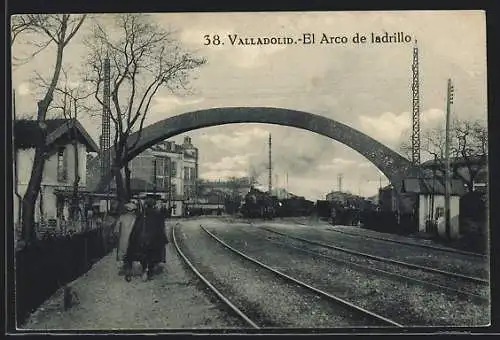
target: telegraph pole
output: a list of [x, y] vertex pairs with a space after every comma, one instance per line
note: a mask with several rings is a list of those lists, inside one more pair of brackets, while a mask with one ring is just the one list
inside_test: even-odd
[[271, 134], [269, 134], [269, 150], [268, 154], [269, 160], [268, 168], [269, 172], [269, 179], [268, 188], [269, 194], [271, 194], [272, 186], [272, 143]]
[[451, 104], [453, 104], [454, 88], [451, 79], [448, 79], [447, 92], [446, 120], [445, 141], [445, 225], [446, 235], [448, 239], [451, 238], [450, 212], [450, 165], [449, 152], [450, 142], [449, 138], [450, 122], [450, 118]]

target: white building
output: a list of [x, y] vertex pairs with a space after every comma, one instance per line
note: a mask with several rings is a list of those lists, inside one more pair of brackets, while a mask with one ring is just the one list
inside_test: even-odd
[[[86, 183], [87, 152], [98, 152], [98, 147], [83, 127], [78, 121], [63, 119], [44, 120], [46, 127], [46, 138], [45, 142], [49, 149], [45, 162], [40, 191], [36, 202], [35, 213], [35, 223], [41, 223], [57, 224], [62, 220], [67, 220], [69, 212], [70, 201], [61, 193], [72, 191], [76, 172], [75, 151], [72, 141], [73, 123], [77, 136], [78, 174], [80, 178], [79, 185], [79, 190], [85, 190]], [[40, 142], [41, 132], [37, 121], [31, 120], [20, 120], [15, 122], [14, 129], [14, 187], [15, 191], [14, 200], [14, 221], [17, 226], [21, 219], [21, 201], [26, 191], [31, 175], [36, 145]]]
[[[420, 232], [437, 232], [439, 236], [446, 237], [445, 217], [444, 219], [445, 207], [444, 185], [439, 180], [428, 178], [410, 178], [404, 180], [402, 189], [403, 193], [412, 193], [418, 195], [417, 203], [418, 219], [418, 228]], [[456, 240], [459, 236], [460, 197], [465, 193], [464, 183], [460, 180], [450, 180], [450, 237]], [[434, 221], [437, 225], [437, 230], [428, 230], [428, 221]]]

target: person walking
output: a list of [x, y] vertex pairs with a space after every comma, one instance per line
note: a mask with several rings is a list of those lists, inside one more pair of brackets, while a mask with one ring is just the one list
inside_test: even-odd
[[134, 226], [131, 237], [132, 243], [129, 247], [130, 252], [138, 255], [143, 270], [142, 277], [144, 281], [151, 279], [153, 275], [153, 271], [156, 265], [164, 261], [163, 251], [168, 241], [165, 230], [164, 217], [155, 207], [155, 200], [151, 198], [146, 198], [144, 205], [144, 210], [138, 217]]
[[127, 281], [131, 279], [132, 263], [133, 259], [127, 256], [128, 255], [128, 251], [130, 236], [137, 218], [136, 213], [136, 205], [131, 202], [124, 205], [125, 210], [123, 214], [121, 214], [116, 224], [116, 229], [118, 233], [117, 257], [117, 261], [119, 261], [123, 264], [119, 272], [124, 274]]

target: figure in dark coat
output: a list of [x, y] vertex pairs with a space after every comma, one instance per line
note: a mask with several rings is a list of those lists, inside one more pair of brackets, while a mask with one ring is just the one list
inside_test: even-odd
[[164, 257], [165, 246], [168, 242], [165, 230], [163, 214], [155, 209], [154, 204], [154, 200], [148, 198], [145, 203], [145, 209], [137, 218], [130, 236], [130, 240], [127, 255], [128, 260], [136, 261], [140, 261], [143, 269], [143, 279], [150, 279], [153, 273], [154, 267], [161, 262], [165, 262], [165, 255]]

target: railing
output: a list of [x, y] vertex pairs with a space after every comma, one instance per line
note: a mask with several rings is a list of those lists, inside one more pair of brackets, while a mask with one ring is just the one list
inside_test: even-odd
[[23, 324], [31, 313], [60, 288], [87, 272], [92, 266], [96, 262], [111, 251], [114, 245], [114, 239], [111, 232], [114, 223], [109, 220], [98, 228], [78, 233], [63, 235], [52, 235], [44, 239], [40, 239], [16, 251], [15, 267], [16, 271], [16, 292], [15, 296], [17, 321], [18, 327]]

